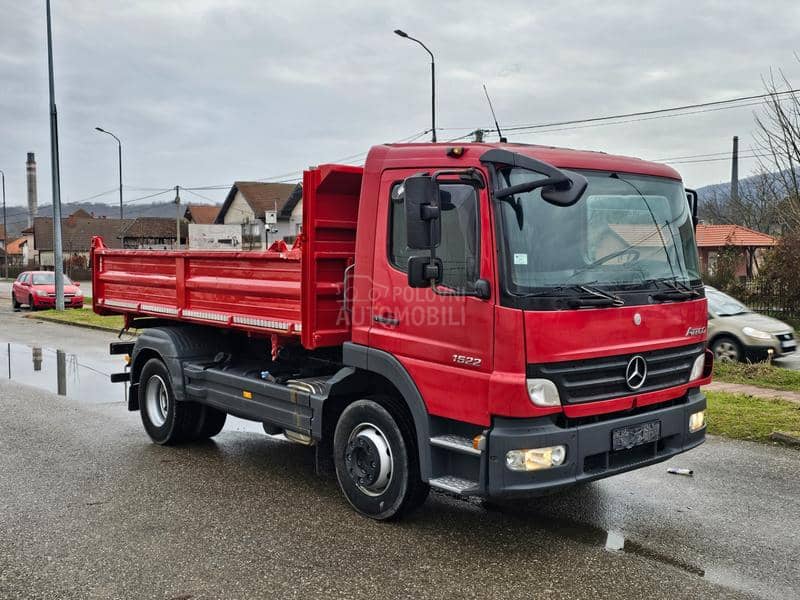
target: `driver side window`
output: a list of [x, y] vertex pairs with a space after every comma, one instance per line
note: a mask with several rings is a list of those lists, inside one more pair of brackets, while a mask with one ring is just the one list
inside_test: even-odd
[[[441, 216], [442, 233], [440, 246], [436, 248], [436, 255], [443, 260], [444, 274], [441, 284], [450, 288], [471, 290], [479, 276], [478, 197], [474, 186], [463, 184], [442, 184], [440, 188]], [[402, 182], [392, 186], [389, 231], [389, 256], [391, 264], [406, 273], [409, 258], [428, 254], [428, 250], [412, 250], [407, 247], [405, 209]]]

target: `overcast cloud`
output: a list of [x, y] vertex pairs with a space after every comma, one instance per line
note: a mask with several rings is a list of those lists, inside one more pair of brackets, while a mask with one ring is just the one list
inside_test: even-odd
[[[619, 113], [755, 94], [763, 91], [760, 79], [771, 68], [782, 68], [800, 86], [800, 66], [792, 53], [800, 50], [800, 2], [259, 2], [250, 0], [53, 1], [56, 96], [59, 112], [62, 200], [69, 203], [114, 188], [117, 181], [115, 141], [93, 130], [97, 124], [116, 133], [123, 141], [126, 185], [132, 188], [230, 184], [234, 179], [260, 179], [366, 151], [371, 144], [404, 139], [429, 127], [429, 67], [427, 53], [412, 43], [391, 34], [396, 27], [425, 41], [437, 56], [438, 124], [446, 128], [487, 126], [491, 123], [480, 84], [488, 84], [501, 124], [535, 123]], [[35, 151], [39, 165], [39, 204], [51, 202], [44, 1], [19, 2], [4, 0], [0, 22], [0, 169], [6, 170], [9, 205], [24, 204], [26, 151]], [[513, 136], [514, 141], [581, 147], [654, 159], [725, 151], [738, 133], [744, 151], [752, 145], [753, 107], [615, 126]], [[677, 164], [688, 186], [728, 180], [729, 162]], [[744, 160], [740, 169], [744, 175], [754, 167], [753, 160]], [[202, 194], [219, 201], [225, 191], [209, 191]], [[131, 188], [126, 198], [142, 196], [148, 191]], [[454, 137], [465, 131], [444, 131], [442, 137]], [[115, 201], [113, 192], [101, 199]]]

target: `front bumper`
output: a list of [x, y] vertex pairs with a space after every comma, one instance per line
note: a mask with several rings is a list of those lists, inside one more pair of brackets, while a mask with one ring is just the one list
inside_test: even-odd
[[745, 358], [751, 361], [762, 361], [767, 359], [771, 350], [774, 357], [784, 356], [795, 352], [797, 348], [796, 341], [793, 339], [789, 341], [780, 341], [768, 342], [764, 344], [748, 344], [744, 346]]
[[[35, 296], [33, 299], [33, 304], [36, 308], [55, 307], [56, 301], [55, 297], [43, 296]], [[76, 297], [65, 298], [65, 307], [83, 308], [83, 297], [78, 298]]]
[[[690, 414], [706, 408], [706, 398], [697, 387], [689, 390], [685, 403], [630, 416], [614, 418], [568, 428], [557, 427], [550, 418], [525, 419], [495, 418], [487, 437], [483, 490], [486, 496], [533, 496], [555, 489], [586, 481], [595, 480], [659, 462], [700, 445], [705, 439], [706, 428], [694, 433], [689, 433], [688, 426]], [[565, 464], [544, 470], [525, 472], [510, 471], [505, 464], [505, 455], [510, 450], [560, 445], [565, 445], [567, 449]], [[655, 442], [620, 451], [612, 451], [612, 431], [617, 428], [657, 420], [661, 423], [660, 439]]]

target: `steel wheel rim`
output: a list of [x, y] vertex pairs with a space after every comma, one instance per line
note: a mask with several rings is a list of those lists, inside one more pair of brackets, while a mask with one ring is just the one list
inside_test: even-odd
[[[393, 458], [391, 447], [385, 434], [380, 428], [371, 423], [363, 423], [355, 427], [349, 436], [345, 451], [345, 463], [347, 467], [348, 473], [358, 489], [363, 493], [369, 496], [375, 497], [383, 494], [390, 485], [393, 478]], [[370, 465], [369, 470], [374, 476], [374, 481], [368, 483], [360, 482], [357, 476], [359, 471], [358, 467], [355, 463], [360, 459], [362, 460], [367, 457], [366, 451], [354, 450], [353, 446], [362, 442], [367, 442], [376, 452], [379, 462], [375, 465]]]
[[169, 407], [169, 398], [165, 381], [158, 375], [152, 375], [148, 381], [145, 393], [145, 409], [150, 420], [156, 427], [160, 427], [164, 425], [166, 421]]
[[717, 344], [715, 354], [717, 359], [723, 361], [736, 362], [739, 358], [739, 352], [737, 347], [731, 342], [724, 341]]

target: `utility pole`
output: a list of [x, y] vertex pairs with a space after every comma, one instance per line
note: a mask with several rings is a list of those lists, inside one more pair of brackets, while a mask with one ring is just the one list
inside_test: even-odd
[[181, 231], [180, 222], [181, 218], [180, 211], [180, 207], [179, 186], [175, 185], [176, 196], [174, 201], [176, 205], [176, 250], [181, 248], [180, 239], [180, 235]]
[[2, 190], [3, 212], [3, 231], [4, 239], [3, 237], [4, 265], [4, 277], [8, 279], [8, 258], [7, 254], [8, 238], [6, 215], [6, 207], [5, 184], [5, 176], [4, 171], [0, 170], [0, 174], [2, 177]]
[[53, 223], [54, 231], [53, 240], [54, 262], [54, 274], [56, 297], [55, 309], [59, 311], [64, 311], [64, 287], [61, 219], [60, 182], [58, 143], [57, 111], [55, 101], [51, 17], [50, 0], [46, 1], [49, 89], [51, 153], [51, 166], [53, 205]]
[[732, 162], [731, 175], [731, 190], [730, 188], [731, 201], [735, 203], [738, 202], [739, 197], [738, 180], [738, 136], [733, 136]]

